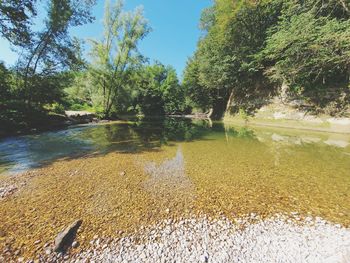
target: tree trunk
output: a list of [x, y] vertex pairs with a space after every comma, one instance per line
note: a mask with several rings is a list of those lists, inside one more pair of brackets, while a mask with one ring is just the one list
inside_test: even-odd
[[225, 114], [229, 114], [231, 113], [230, 110], [231, 112], [230, 108], [231, 108], [234, 97], [234, 89], [232, 89], [230, 93], [230, 94], [226, 107]]
[[282, 103], [286, 103], [288, 98], [288, 88], [289, 88], [286, 82], [284, 80], [281, 87], [281, 90], [280, 95], [281, 101]]

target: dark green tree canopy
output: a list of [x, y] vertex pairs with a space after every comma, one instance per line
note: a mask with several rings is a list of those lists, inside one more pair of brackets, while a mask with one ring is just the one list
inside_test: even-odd
[[33, 17], [36, 16], [36, 0], [2, 0], [0, 3], [0, 35], [15, 45], [24, 45], [30, 41], [30, 27]]

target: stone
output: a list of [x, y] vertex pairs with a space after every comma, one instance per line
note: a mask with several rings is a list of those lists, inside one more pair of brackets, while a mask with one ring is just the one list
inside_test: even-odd
[[208, 256], [206, 255], [202, 255], [200, 258], [200, 262], [207, 263], [208, 261]]
[[54, 251], [57, 252], [65, 252], [72, 244], [74, 240], [78, 229], [82, 223], [82, 220], [77, 220], [74, 222], [61, 232], [59, 233], [55, 239], [54, 244]]
[[45, 243], [43, 247], [45, 247], [43, 248], [49, 247], [50, 243]]
[[76, 241], [75, 240], [72, 244], [73, 249], [74, 248], [77, 248], [79, 245], [80, 244]]
[[127, 172], [124, 171], [120, 172], [120, 174], [121, 176], [125, 176], [127, 174], [125, 173]]

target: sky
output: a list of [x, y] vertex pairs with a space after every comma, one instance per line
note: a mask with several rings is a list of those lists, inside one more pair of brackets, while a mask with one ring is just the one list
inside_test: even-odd
[[[148, 36], [140, 42], [139, 49], [141, 54], [149, 58], [151, 62], [158, 61], [166, 65], [172, 65], [181, 76], [187, 60], [195, 51], [197, 42], [202, 33], [200, 31], [198, 26], [201, 12], [203, 9], [211, 5], [212, 0], [124, 0], [125, 4], [125, 10], [132, 10], [138, 6], [143, 6], [144, 10], [144, 14], [150, 25], [152, 30]], [[72, 29], [71, 34], [81, 39], [98, 38], [102, 37], [102, 23], [104, 8], [104, 0], [97, 0], [97, 5], [93, 8], [93, 13], [96, 19], [93, 23]], [[0, 37], [0, 60], [5, 61], [6, 65], [11, 65], [16, 61], [17, 57], [16, 53], [12, 52], [9, 43]], [[88, 50], [88, 43], [85, 48]]]

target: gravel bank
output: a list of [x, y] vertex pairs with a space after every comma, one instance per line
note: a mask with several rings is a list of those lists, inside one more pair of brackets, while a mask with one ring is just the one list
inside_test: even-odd
[[164, 221], [147, 229], [142, 229], [133, 235], [117, 240], [106, 240], [97, 238], [91, 242], [93, 248], [69, 259], [72, 262], [266, 262], [328, 262], [339, 262], [343, 263], [350, 262], [350, 230], [327, 222], [319, 218], [314, 219], [309, 217], [302, 220], [295, 214], [293, 221], [284, 216], [278, 216], [265, 220], [261, 220], [254, 215], [238, 220], [234, 223], [225, 218], [217, 220], [204, 217], [188, 219], [175, 222], [171, 220]]
[[7, 178], [0, 181], [0, 201], [5, 198], [12, 195], [27, 185], [28, 181], [32, 178], [38, 175], [33, 171], [31, 172], [29, 171], [22, 174], [18, 174], [8, 175], [5, 177]]

